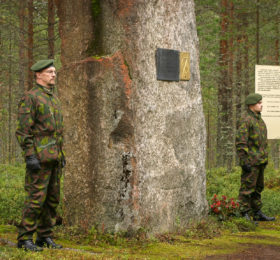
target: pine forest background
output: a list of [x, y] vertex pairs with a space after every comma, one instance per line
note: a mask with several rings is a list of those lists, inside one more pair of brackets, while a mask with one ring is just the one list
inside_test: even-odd
[[[236, 126], [241, 114], [245, 110], [244, 103], [245, 95], [254, 91], [255, 77], [255, 64], [268, 65], [279, 65], [279, 40], [280, 0], [195, 0], [197, 27], [200, 45], [200, 66], [201, 82], [207, 131], [207, 168], [225, 167], [229, 170], [238, 163], [236, 157], [234, 143]], [[24, 91], [31, 88], [33, 83], [33, 75], [28, 69], [38, 59], [54, 58], [58, 70], [60, 66], [60, 42], [58, 30], [58, 20], [54, 0], [0, 0], [0, 64], [0, 163], [6, 163], [13, 164], [22, 162], [21, 152], [14, 135], [16, 125], [17, 105]], [[275, 168], [279, 168], [279, 140], [270, 140], [270, 161]], [[98, 0], [92, 0], [93, 4], [98, 5]]]

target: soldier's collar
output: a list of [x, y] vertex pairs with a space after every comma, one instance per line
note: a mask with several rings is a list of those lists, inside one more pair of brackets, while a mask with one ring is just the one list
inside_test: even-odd
[[36, 82], [37, 86], [38, 86], [43, 89], [44, 92], [50, 95], [54, 95], [53, 94], [54, 87], [48, 88], [37, 83]]
[[256, 118], [259, 119], [261, 118], [261, 113], [256, 113], [254, 112], [248, 108], [248, 113], [249, 113]]

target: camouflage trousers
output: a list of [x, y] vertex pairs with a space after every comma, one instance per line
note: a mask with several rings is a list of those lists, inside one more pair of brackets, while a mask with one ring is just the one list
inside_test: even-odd
[[37, 237], [48, 237], [52, 236], [52, 229], [56, 222], [56, 210], [59, 204], [60, 198], [60, 179], [62, 170], [57, 163], [41, 163], [41, 169], [38, 171], [34, 171], [26, 170], [25, 183], [25, 187], [26, 195], [21, 222], [18, 228], [18, 240], [32, 239], [34, 233], [37, 232]]
[[240, 208], [242, 213], [251, 212], [255, 213], [262, 208], [261, 193], [264, 188], [264, 170], [266, 165], [257, 165], [259, 166], [255, 166], [251, 167], [251, 172], [246, 172], [242, 169], [241, 182], [241, 186], [239, 191], [239, 195], [238, 199], [240, 203]]

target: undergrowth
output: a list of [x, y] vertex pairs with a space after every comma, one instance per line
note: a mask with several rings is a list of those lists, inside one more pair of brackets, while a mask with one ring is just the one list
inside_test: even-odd
[[25, 194], [24, 193], [24, 182], [25, 170], [24, 165], [12, 165], [0, 164], [0, 224], [13, 224], [19, 222], [21, 214], [21, 210], [23, 206]]
[[[18, 224], [21, 219], [22, 209], [24, 204], [25, 194], [24, 188], [25, 172], [25, 164], [7, 165], [9, 164], [0, 164], [0, 224]], [[62, 214], [62, 205], [60, 205], [58, 210], [59, 214]], [[63, 177], [62, 179], [62, 187], [63, 185]]]
[[[25, 195], [24, 190], [25, 165], [0, 165], [0, 224], [14, 224], [19, 223]], [[77, 227], [68, 227], [63, 226], [55, 228], [59, 238], [62, 237], [67, 240], [74, 240], [78, 243], [82, 241], [83, 244], [103, 246], [108, 245], [120, 245], [126, 243], [132, 239], [136, 241], [144, 241], [152, 238], [147, 236], [145, 229], [140, 229], [131, 239], [126, 233], [110, 234], [101, 232], [93, 227], [86, 232], [82, 231]], [[201, 238], [209, 238], [219, 236], [223, 230], [229, 230], [233, 232], [253, 230], [254, 228], [251, 224], [244, 220], [239, 218], [230, 218], [225, 221], [218, 221], [214, 216], [209, 216], [200, 221], [190, 221], [188, 228], [179, 228], [177, 234], [186, 238], [198, 239]], [[211, 198], [216, 194], [220, 197], [224, 195], [230, 198], [237, 198], [240, 185], [240, 176], [241, 172], [240, 167], [235, 167], [231, 173], [222, 168], [215, 168], [207, 172], [207, 200], [211, 206]], [[268, 166], [265, 172], [265, 179], [266, 187], [263, 193], [262, 199], [264, 204], [263, 211], [269, 215], [280, 215], [280, 177], [279, 170], [275, 170]], [[153, 238], [160, 240], [172, 241], [171, 237], [175, 234], [163, 234]], [[63, 216], [62, 208], [60, 205], [59, 214]]]
[[[223, 195], [229, 198], [236, 198], [237, 200], [240, 186], [241, 167], [235, 167], [231, 172], [227, 172], [226, 168], [213, 168], [207, 172], [207, 199], [210, 206], [212, 197], [216, 194], [220, 197]], [[270, 215], [280, 215], [280, 171], [274, 169], [269, 165], [265, 170], [265, 188], [263, 192], [262, 191], [263, 212]]]

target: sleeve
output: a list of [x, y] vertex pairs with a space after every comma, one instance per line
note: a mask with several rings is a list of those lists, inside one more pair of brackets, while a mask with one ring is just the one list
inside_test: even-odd
[[34, 127], [35, 117], [35, 110], [34, 105], [32, 99], [29, 95], [25, 95], [20, 101], [18, 107], [18, 111], [17, 126], [15, 135], [20, 145], [23, 150], [25, 157], [28, 156], [35, 154], [34, 143], [32, 131], [33, 125]]
[[236, 137], [236, 146], [237, 154], [240, 160], [240, 165], [250, 164], [249, 163], [249, 158], [248, 154], [249, 150], [248, 146], [249, 132], [250, 125], [248, 120], [243, 120], [240, 124], [237, 130]]

